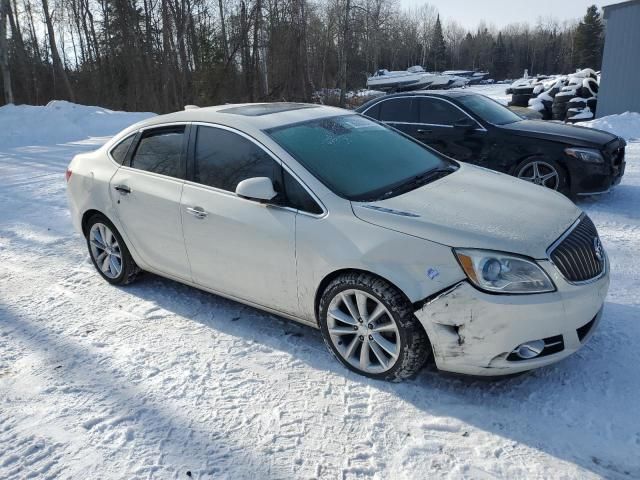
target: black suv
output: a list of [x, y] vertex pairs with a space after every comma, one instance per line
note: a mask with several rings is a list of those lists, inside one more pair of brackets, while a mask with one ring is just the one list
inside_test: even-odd
[[606, 192], [620, 181], [625, 169], [625, 140], [614, 135], [599, 130], [553, 122], [524, 119], [499, 103], [485, 96], [464, 91], [446, 92], [415, 91], [382, 96], [365, 103], [356, 111], [394, 127], [452, 158], [513, 175], [525, 180], [557, 190], [569, 195], [586, 195]]

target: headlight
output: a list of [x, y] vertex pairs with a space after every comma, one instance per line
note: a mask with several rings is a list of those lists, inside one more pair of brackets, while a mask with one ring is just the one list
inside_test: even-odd
[[555, 291], [555, 286], [544, 270], [533, 261], [519, 256], [486, 250], [454, 249], [456, 255], [469, 280], [479, 288], [490, 292], [519, 294], [532, 293], [541, 293]]
[[582, 148], [566, 148], [565, 151], [566, 154], [579, 160], [589, 163], [604, 163], [604, 159], [600, 151], [594, 149]]

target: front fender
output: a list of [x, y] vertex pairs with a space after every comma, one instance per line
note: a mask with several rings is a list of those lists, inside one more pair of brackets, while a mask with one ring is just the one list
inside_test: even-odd
[[369, 272], [383, 278], [399, 288], [412, 303], [418, 302], [466, 278], [449, 247], [358, 220], [351, 215], [339, 219], [335, 214], [329, 222], [327, 218], [298, 217], [296, 228], [296, 247], [299, 307], [304, 318], [315, 322], [315, 299], [323, 280], [337, 271], [352, 269]]

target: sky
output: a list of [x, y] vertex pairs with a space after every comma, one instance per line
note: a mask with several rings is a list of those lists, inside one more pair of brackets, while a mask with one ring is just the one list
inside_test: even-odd
[[400, 0], [401, 5], [405, 7], [413, 7], [428, 3], [437, 8], [443, 20], [450, 20], [454, 19], [464, 27], [474, 29], [482, 19], [488, 24], [501, 27], [510, 23], [523, 22], [536, 23], [539, 17], [547, 17], [552, 16], [561, 21], [580, 18], [584, 15], [588, 6], [595, 4], [600, 7], [618, 2], [623, 0], [425, 0]]

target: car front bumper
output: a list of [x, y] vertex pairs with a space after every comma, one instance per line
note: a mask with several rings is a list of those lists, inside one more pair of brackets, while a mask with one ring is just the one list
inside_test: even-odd
[[[552, 278], [557, 287], [557, 291], [543, 294], [521, 295], [490, 294], [480, 291], [466, 281], [461, 282], [432, 299], [415, 312], [430, 338], [437, 367], [441, 370], [472, 375], [495, 376], [512, 374], [544, 366], [559, 361], [580, 349], [590, 337], [600, 320], [609, 285], [608, 261], [602, 277], [587, 284], [577, 285], [568, 283], [549, 261], [538, 262]], [[517, 359], [513, 352], [520, 344], [544, 339], [545, 347], [540, 356], [530, 359]]]
[[607, 192], [612, 188], [620, 183], [626, 167], [625, 154], [626, 144], [621, 138], [616, 141], [612, 142], [602, 151], [605, 161], [600, 164], [591, 164], [583, 162], [579, 162], [569, 158], [568, 164], [570, 171], [570, 185], [572, 193], [578, 195], [593, 195]]

